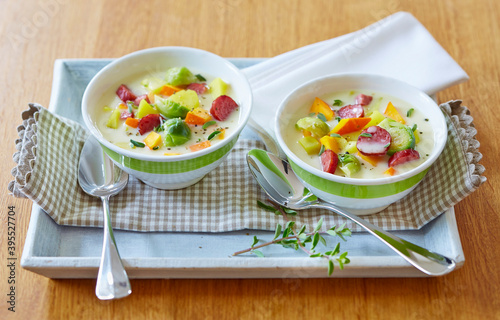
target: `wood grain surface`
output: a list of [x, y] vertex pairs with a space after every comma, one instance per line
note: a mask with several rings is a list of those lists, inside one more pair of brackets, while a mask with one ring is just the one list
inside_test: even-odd
[[[481, 1], [423, 0], [311, 1], [245, 0], [186, 1], [74, 0], [0, 0], [0, 122], [1, 149], [0, 250], [0, 319], [237, 319], [298, 318], [307, 319], [330, 318], [361, 319], [500, 319], [500, 249], [499, 242], [500, 173], [497, 168], [499, 152], [500, 50], [500, 2], [496, 0]], [[32, 202], [9, 196], [6, 187], [11, 178], [16, 128], [20, 123], [20, 115], [30, 101], [49, 106], [53, 65], [56, 58], [99, 58], [118, 57], [133, 51], [154, 46], [180, 45], [201, 48], [226, 57], [270, 57], [309, 44], [355, 31], [397, 11], [411, 11], [470, 76], [470, 81], [438, 93], [438, 100], [462, 99], [474, 116], [488, 181], [476, 192], [456, 206], [456, 215], [466, 261], [464, 267], [444, 277], [424, 279], [302, 279], [238, 280], [132, 280], [133, 294], [126, 299], [104, 302], [97, 300], [94, 294], [95, 280], [51, 280], [20, 268], [19, 264], [30, 217]], [[8, 206], [15, 206], [17, 235], [15, 256], [18, 260], [16, 272], [16, 313], [8, 312], [7, 219]]]

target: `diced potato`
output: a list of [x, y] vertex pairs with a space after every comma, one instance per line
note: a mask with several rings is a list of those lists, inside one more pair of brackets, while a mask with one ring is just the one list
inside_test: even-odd
[[110, 116], [106, 124], [106, 126], [110, 128], [117, 129], [119, 124], [121, 113], [119, 109], [115, 109]]
[[211, 94], [213, 99], [215, 99], [221, 95], [225, 95], [228, 87], [228, 84], [224, 82], [220, 77], [216, 78], [210, 83], [209, 88]]
[[356, 145], [356, 141], [349, 141], [346, 146], [344, 150], [350, 154], [354, 154], [358, 152], [357, 146]]
[[310, 136], [308, 137], [304, 137], [300, 139], [298, 141], [300, 145], [304, 148], [307, 153], [311, 155], [314, 154], [318, 154], [321, 148], [321, 146], [320, 142], [316, 139]]
[[378, 125], [381, 122], [385, 119], [385, 116], [378, 111], [373, 111], [370, 116], [371, 120], [370, 121], [363, 129], [365, 129], [369, 127]]
[[149, 114], [159, 114], [159, 111], [158, 111], [151, 106], [146, 100], [147, 99], [143, 99], [140, 103], [138, 109], [138, 113], [137, 111], [136, 117], [140, 119], [141, 118]]

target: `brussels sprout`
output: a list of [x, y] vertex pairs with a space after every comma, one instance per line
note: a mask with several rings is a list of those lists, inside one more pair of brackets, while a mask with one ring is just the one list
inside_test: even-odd
[[339, 161], [339, 168], [343, 171], [345, 175], [349, 177], [356, 173], [360, 171], [361, 167], [361, 165], [358, 159], [354, 156], [350, 154], [340, 154], [338, 155]]
[[321, 120], [317, 118], [310, 117], [306, 117], [297, 121], [296, 126], [299, 130], [305, 130], [309, 131], [312, 135], [312, 136], [316, 138], [320, 138], [328, 134], [330, 130], [328, 124]]
[[185, 118], [190, 109], [180, 104], [169, 99], [164, 99], [157, 97], [156, 98], [156, 102], [155, 104], [158, 111], [164, 116], [168, 118]]
[[191, 135], [191, 131], [189, 127], [182, 119], [179, 118], [170, 119], [165, 121], [163, 125], [165, 134], [165, 146], [174, 146], [181, 145], [185, 143], [190, 140]]
[[175, 86], [187, 85], [193, 82], [197, 82], [197, 79], [188, 68], [184, 67], [175, 67], [167, 70], [165, 77], [166, 83]]

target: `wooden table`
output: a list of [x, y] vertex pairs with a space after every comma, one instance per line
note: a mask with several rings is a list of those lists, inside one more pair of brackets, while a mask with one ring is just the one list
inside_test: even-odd
[[[411, 319], [419, 319], [444, 317], [452, 319], [500, 319], [499, 241], [500, 219], [497, 209], [500, 205], [500, 193], [497, 188], [500, 178], [497, 167], [499, 151], [500, 51], [499, 30], [500, 3], [496, 0], [482, 1], [382, 1], [260, 1], [228, 0], [206, 1], [88, 1], [46, 0], [32, 1], [2, 0], [0, 15], [0, 106], [2, 149], [0, 161], [2, 194], [0, 212], [3, 224], [0, 233], [1, 278], [0, 289], [0, 318], [5, 319], [111, 319], [159, 318], [216, 319], [302, 318]], [[51, 280], [22, 269], [16, 264], [16, 313], [7, 311], [6, 296], [9, 292], [7, 260], [7, 218], [9, 207], [14, 205], [16, 216], [16, 257], [20, 259], [33, 203], [9, 196], [6, 189], [14, 163], [11, 159], [21, 112], [29, 102], [35, 101], [48, 106], [50, 96], [53, 63], [56, 58], [99, 58], [118, 57], [133, 51], [154, 46], [180, 45], [202, 48], [226, 57], [270, 57], [308, 44], [327, 39], [360, 29], [392, 13], [404, 10], [414, 14], [470, 76], [470, 81], [438, 93], [438, 100], [463, 99], [474, 115], [488, 180], [479, 190], [456, 206], [457, 220], [466, 259], [464, 267], [444, 277], [423, 279], [335, 279], [205, 280], [132, 280], [133, 295], [123, 300], [103, 302], [96, 299], [94, 292], [95, 280]]]

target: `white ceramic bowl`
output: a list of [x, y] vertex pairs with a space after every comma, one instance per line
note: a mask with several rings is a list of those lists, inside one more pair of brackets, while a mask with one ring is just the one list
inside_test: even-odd
[[[277, 112], [275, 131], [278, 142], [288, 158], [293, 170], [306, 187], [319, 197], [326, 201], [337, 204], [355, 214], [362, 215], [375, 213], [382, 210], [392, 203], [402, 198], [412, 191], [423, 178], [429, 168], [439, 156], [443, 150], [447, 140], [447, 128], [444, 116], [438, 105], [426, 94], [418, 89], [398, 80], [382, 76], [366, 74], [338, 74], [312, 80], [297, 88], [284, 99]], [[425, 162], [410, 171], [398, 175], [372, 179], [360, 179], [337, 176], [322, 171], [307, 164], [294, 154], [286, 144], [283, 136], [286, 131], [287, 126], [293, 126], [293, 115], [299, 113], [299, 109], [311, 104], [315, 97], [338, 91], [364, 89], [387, 94], [403, 100], [411, 104], [414, 108], [419, 110], [428, 118], [433, 129], [434, 145], [431, 153]]]
[[[236, 142], [241, 131], [249, 119], [252, 103], [252, 96], [250, 86], [245, 76], [235, 66], [225, 59], [212, 53], [198, 49], [182, 47], [158, 47], [135, 52], [122, 57], [112, 62], [95, 75], [87, 87], [83, 96], [82, 105], [82, 112], [84, 121], [91, 134], [96, 137], [108, 155], [120, 168], [151, 186], [162, 189], [177, 189], [189, 186], [199, 181], [209, 172], [218, 166], [228, 154]], [[146, 70], [166, 70], [170, 68], [183, 66], [204, 72], [221, 78], [231, 85], [234, 99], [239, 105], [240, 114], [237, 128], [221, 142], [211, 147], [192, 153], [168, 156], [160, 155], [144, 155], [120, 148], [106, 140], [99, 131], [96, 124], [97, 114], [102, 111], [102, 106], [98, 103], [103, 94], [110, 90], [115, 91], [118, 86], [122, 84], [122, 80], [142, 73]]]

